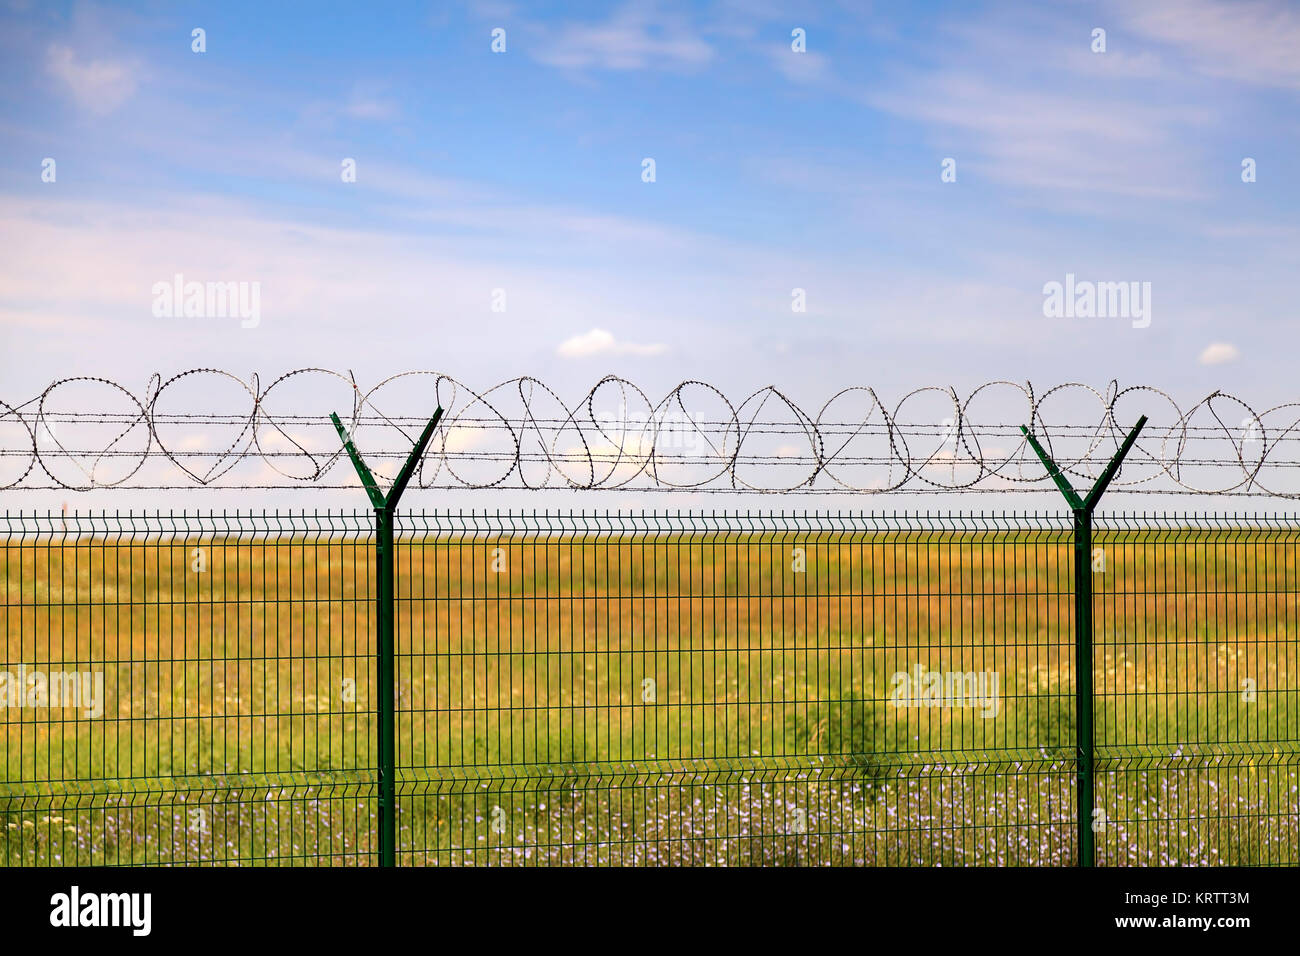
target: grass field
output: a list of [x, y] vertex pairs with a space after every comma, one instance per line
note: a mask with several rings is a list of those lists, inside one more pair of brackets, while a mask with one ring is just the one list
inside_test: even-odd
[[[730, 534], [402, 541], [398, 553], [398, 734], [400, 861], [409, 864], [1071, 864], [1075, 853], [1072, 583], [1068, 533], [988, 529], [980, 532]], [[103, 671], [103, 715], [87, 719], [74, 709], [6, 708], [0, 715], [5, 757], [0, 782], [0, 860], [8, 864], [373, 862], [375, 843], [373, 640], [374, 559], [366, 541], [323, 536], [238, 540], [40, 542], [2, 547], [4, 668]], [[1300, 699], [1299, 531], [1187, 530], [1099, 532], [1095, 611], [1098, 863], [1298, 863]], [[894, 675], [920, 669], [997, 679], [994, 697], [896, 707]]]

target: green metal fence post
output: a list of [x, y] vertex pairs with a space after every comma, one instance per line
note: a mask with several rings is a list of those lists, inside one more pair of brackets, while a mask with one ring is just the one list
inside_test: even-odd
[[375, 510], [377, 581], [376, 599], [377, 709], [377, 740], [379, 755], [378, 843], [380, 866], [393, 867], [396, 863], [395, 650], [395, 580], [394, 523], [396, 506], [443, 413], [439, 405], [386, 495], [382, 492], [336, 414], [331, 413], [331, 418]]
[[1146, 416], [1141, 416], [1086, 497], [1081, 498], [1061, 471], [1026, 426], [1021, 425], [1021, 431], [1072, 508], [1073, 515], [1075, 660], [1077, 834], [1080, 866], [1095, 866], [1095, 844], [1091, 819], [1095, 808], [1095, 729], [1093, 709], [1093, 640], [1092, 517], [1095, 507], [1147, 421]]
[[1091, 813], [1095, 806], [1094, 789], [1093, 658], [1091, 539], [1091, 509], [1076, 507], [1073, 511], [1075, 606], [1075, 680], [1076, 706], [1078, 841], [1081, 866], [1094, 866], [1095, 852]]
[[377, 597], [376, 601], [377, 637], [377, 691], [379, 696], [377, 741], [379, 752], [379, 801], [378, 808], [380, 865], [386, 867], [395, 866], [396, 797], [395, 792], [395, 732], [394, 592], [393, 508], [386, 503], [384, 507], [375, 509], [376, 522]]

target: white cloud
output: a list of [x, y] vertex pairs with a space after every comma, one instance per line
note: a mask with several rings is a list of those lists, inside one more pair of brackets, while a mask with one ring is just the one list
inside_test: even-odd
[[532, 45], [534, 57], [543, 64], [570, 69], [594, 68], [616, 70], [697, 68], [713, 57], [713, 49], [700, 38], [699, 31], [681, 18], [656, 11], [652, 5], [630, 4], [617, 11], [607, 22], [591, 24], [569, 24], [556, 33], [544, 37]]
[[668, 350], [665, 344], [645, 344], [618, 342], [610, 332], [596, 328], [588, 332], [570, 338], [561, 343], [557, 350], [558, 355], [567, 358], [585, 358], [603, 355], [617, 355], [653, 356], [662, 354]]
[[133, 62], [103, 60], [83, 61], [70, 47], [54, 44], [47, 51], [46, 66], [49, 73], [61, 82], [78, 106], [98, 114], [107, 114], [117, 109], [136, 91], [138, 68]]
[[351, 118], [365, 120], [380, 120], [391, 119], [397, 115], [397, 107], [393, 102], [376, 98], [354, 97], [344, 107], [344, 114]]
[[1240, 355], [1239, 351], [1233, 344], [1218, 342], [1207, 346], [1198, 357], [1201, 365], [1215, 365], [1224, 364], [1236, 360]]
[[1208, 183], [1202, 151], [1191, 146], [1203, 132], [1233, 114], [1232, 91], [1219, 83], [1210, 96], [1202, 84], [1189, 86], [1189, 72], [1175, 49], [1125, 40], [1116, 23], [1106, 54], [1091, 53], [1088, 30], [1063, 32], [1059, 16], [1049, 13], [1024, 14], [1017, 9], [942, 28], [946, 49], [942, 58], [907, 65], [886, 63], [879, 81], [855, 93], [866, 104], [923, 126], [937, 156], [956, 156], [959, 174], [1044, 192], [1053, 206], [1083, 200], [1092, 215], [1113, 215], [1119, 204], [1097, 205], [1094, 194], [1120, 195], [1140, 199], [1203, 199]]
[[[1201, 105], [1147, 105], [1119, 95], [1098, 93], [1072, 87], [1032, 85], [1024, 78], [983, 75], [967, 71], [948, 71], [926, 75], [915, 74], [894, 91], [869, 93], [866, 100], [874, 107], [930, 125], [944, 133], [945, 146], [964, 166], [990, 178], [1024, 187], [1108, 193], [1148, 198], [1184, 198], [1194, 195], [1185, 147], [1178, 142], [1181, 130], [1210, 122], [1213, 111]], [[1158, 179], [1134, 175], [1134, 160], [1139, 156], [1163, 173]]]
[[357, 84], [342, 107], [343, 114], [353, 119], [366, 120], [386, 120], [396, 118], [401, 111], [394, 100], [384, 95], [382, 89], [372, 84]]
[[1115, 6], [1115, 12], [1126, 20], [1128, 27], [1150, 38], [1167, 43], [1186, 54], [1201, 74], [1253, 84], [1294, 90], [1300, 88], [1300, 13], [1293, 5], [1272, 0], [1253, 2], [1222, 2], [1211, 0], [1145, 0], [1141, 4], [1125, 3]]
[[829, 75], [829, 62], [824, 55], [813, 52], [796, 53], [786, 46], [777, 49], [772, 58], [773, 64], [786, 79], [795, 83], [814, 83], [826, 80]]

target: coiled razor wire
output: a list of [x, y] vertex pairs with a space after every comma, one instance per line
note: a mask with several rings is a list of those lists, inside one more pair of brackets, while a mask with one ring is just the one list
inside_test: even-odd
[[104, 377], [59, 378], [30, 400], [12, 405], [0, 398], [0, 489], [344, 488], [357, 484], [328, 414], [336, 410], [378, 477], [392, 479], [436, 405], [445, 413], [413, 479], [424, 488], [540, 488], [765, 493], [947, 493], [981, 491], [1053, 491], [1051, 480], [1018, 429], [1027, 424], [1075, 485], [1089, 487], [1142, 413], [1150, 420], [1111, 488], [1116, 492], [1300, 497], [1286, 477], [1296, 471], [1300, 401], [1257, 412], [1237, 397], [1216, 390], [1184, 411], [1167, 393], [1150, 386], [1060, 384], [1039, 394], [1030, 382], [989, 381], [963, 397], [950, 387], [912, 389], [891, 406], [870, 385], [843, 387], [812, 413], [771, 385], [737, 402], [706, 381], [685, 380], [656, 402], [629, 380], [607, 375], [571, 406], [542, 381], [524, 375], [479, 392], [448, 375], [430, 371], [402, 372], [364, 391], [351, 374], [316, 368], [292, 370], [263, 387], [255, 373], [247, 381], [228, 371], [202, 368], [150, 379], [141, 396]]

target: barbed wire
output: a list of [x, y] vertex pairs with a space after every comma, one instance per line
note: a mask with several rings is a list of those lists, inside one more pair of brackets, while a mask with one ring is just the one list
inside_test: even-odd
[[[1054, 491], [1051, 480], [1018, 429], [1026, 424], [1076, 486], [1090, 486], [1141, 414], [1150, 419], [1111, 487], [1114, 492], [1300, 497], [1300, 427], [1300, 401], [1257, 412], [1239, 398], [1217, 390], [1184, 410], [1165, 392], [1147, 384], [1103, 389], [1070, 382], [1037, 393], [1031, 382], [989, 381], [962, 397], [951, 387], [912, 389], [890, 407], [870, 385], [843, 387], [811, 414], [775, 386], [764, 387], [735, 402], [709, 382], [685, 380], [656, 402], [630, 380], [606, 375], [571, 406], [541, 380], [523, 375], [479, 392], [441, 372], [415, 371], [396, 374], [363, 391], [352, 374], [309, 367], [282, 374], [265, 387], [220, 369], [198, 368], [164, 378], [155, 373], [140, 396], [108, 378], [81, 376], [58, 379], [28, 401], [11, 404], [0, 398], [0, 489], [344, 488], [358, 484], [328, 414], [338, 410], [350, 435], [380, 480], [392, 480], [436, 405], [445, 413], [412, 481], [420, 487], [853, 494]], [[231, 412], [185, 408], [183, 389], [202, 385], [205, 409], [223, 400], [209, 393], [223, 387], [237, 400]]]

